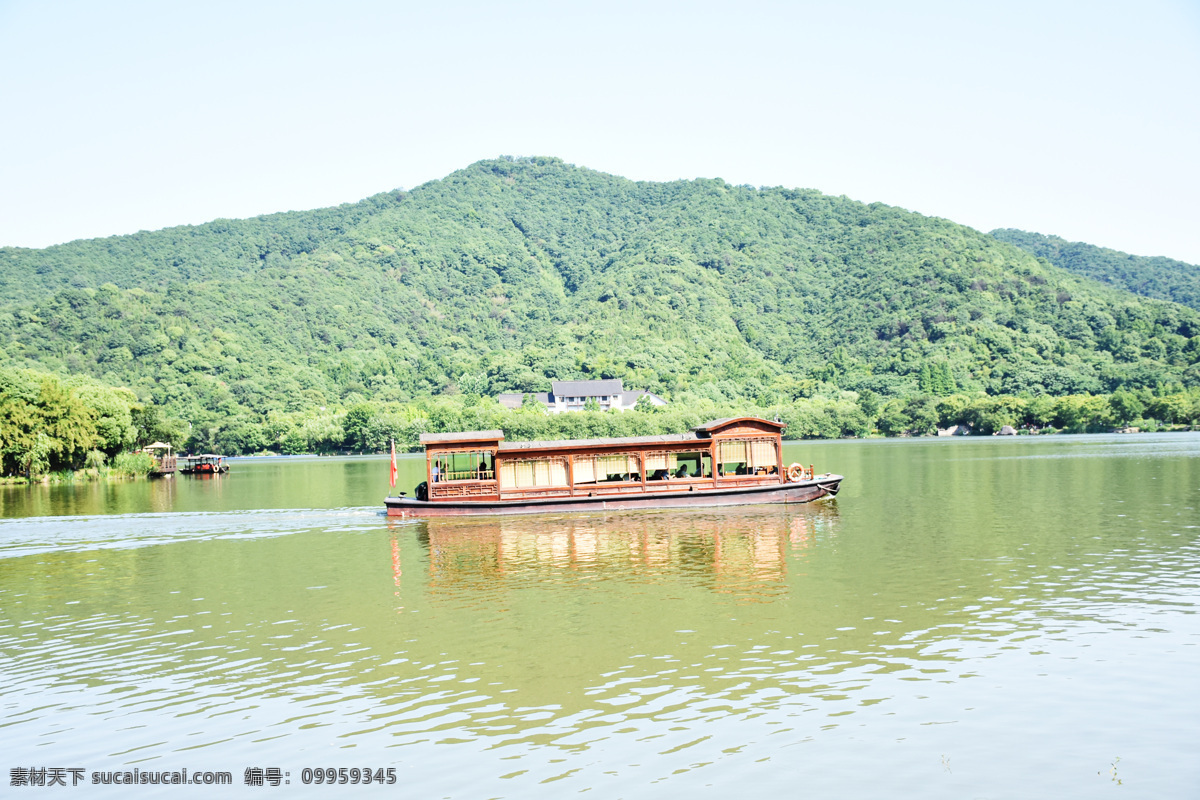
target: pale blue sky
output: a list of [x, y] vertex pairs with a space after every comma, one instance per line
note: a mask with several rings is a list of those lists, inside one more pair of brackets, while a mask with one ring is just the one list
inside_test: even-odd
[[642, 181], [718, 176], [732, 183], [805, 187], [940, 216], [978, 228], [1017, 227], [1150, 255], [1200, 262], [1200, 1], [1120, 2], [640, 2], [568, 3], [395, 2], [35, 2], [0, 0], [0, 245], [43, 246], [62, 241], [352, 201], [396, 187], [410, 188], [497, 154], [558, 156], [572, 163]]

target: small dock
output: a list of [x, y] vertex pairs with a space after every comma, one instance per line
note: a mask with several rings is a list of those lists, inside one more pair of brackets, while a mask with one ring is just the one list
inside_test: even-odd
[[148, 474], [151, 476], [170, 476], [176, 472], [177, 460], [172, 451], [172, 446], [168, 443], [156, 442], [141, 449], [153, 459], [155, 465]]

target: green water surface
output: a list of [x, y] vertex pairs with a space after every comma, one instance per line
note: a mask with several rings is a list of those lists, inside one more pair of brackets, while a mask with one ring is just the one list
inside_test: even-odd
[[[348, 786], [350, 796], [551, 797], [587, 792], [599, 797], [1022, 797], [1195, 797], [1200, 781], [1200, 620], [1200, 435], [1171, 435], [842, 442], [789, 445], [784, 457], [847, 476], [839, 497], [808, 506], [401, 522], [381, 516], [389, 466], [386, 458], [236, 460], [228, 476], [76, 486], [0, 488], [0, 729], [6, 768], [81, 767], [87, 770], [223, 770], [234, 775], [231, 788], [179, 787], [171, 794], [278, 794], [283, 788], [244, 786], [245, 768], [281, 768], [290, 794], [332, 795], [330, 787], [303, 785], [305, 767], [395, 768], [397, 786]], [[126, 796], [153, 788], [90, 786], [58, 791], [80, 796]], [[423, 459], [403, 458], [400, 489], [420, 481]]]

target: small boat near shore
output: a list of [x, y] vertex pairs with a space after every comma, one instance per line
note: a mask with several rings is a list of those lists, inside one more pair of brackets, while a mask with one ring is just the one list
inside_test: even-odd
[[212, 454], [182, 456], [177, 458], [178, 470], [181, 474], [202, 475], [215, 475], [227, 473], [229, 468], [224, 456]]
[[816, 474], [812, 466], [784, 465], [782, 454], [782, 423], [751, 417], [713, 420], [686, 433], [661, 436], [531, 442], [505, 442], [502, 430], [421, 435], [426, 454], [426, 480], [415, 486], [414, 497], [390, 496], [384, 500], [388, 516], [419, 517], [721, 506], [772, 503], [805, 503], [837, 494], [844, 476], [828, 473]]

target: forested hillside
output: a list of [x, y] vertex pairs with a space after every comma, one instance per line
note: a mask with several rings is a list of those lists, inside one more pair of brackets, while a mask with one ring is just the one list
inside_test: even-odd
[[1173, 301], [1200, 310], [1200, 266], [1162, 257], [1143, 257], [1080, 242], [1069, 242], [1057, 236], [1050, 236], [1013, 229], [997, 229], [989, 234], [997, 239], [1014, 245], [1065, 269], [1146, 297]]
[[1200, 313], [1180, 305], [1141, 298], [1053, 266], [1012, 245], [949, 221], [812, 191], [732, 186], [718, 180], [639, 183], [542, 158], [483, 161], [407, 193], [394, 191], [345, 206], [65, 244], [42, 250], [0, 248], [0, 364], [94, 376], [137, 393], [210, 434], [252, 427], [258, 439], [284, 416], [335, 414], [365, 401], [394, 403], [447, 394], [545, 390], [554, 378], [623, 378], [627, 387], [648, 389], [669, 398], [776, 405], [849, 390], [885, 400], [961, 393], [1077, 395], [1125, 390], [1161, 394], [1200, 384]]

